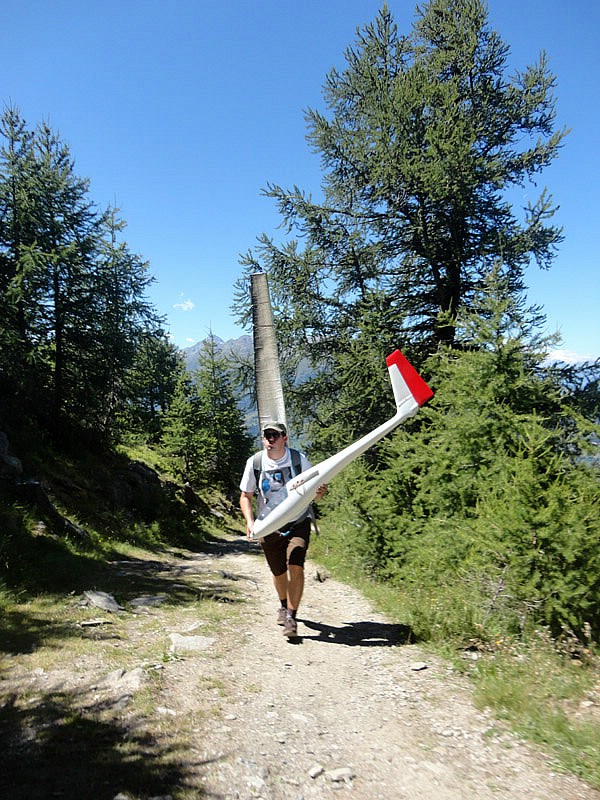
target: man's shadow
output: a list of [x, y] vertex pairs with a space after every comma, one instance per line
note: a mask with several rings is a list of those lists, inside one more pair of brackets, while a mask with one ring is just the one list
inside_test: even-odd
[[414, 636], [410, 627], [406, 625], [363, 621], [345, 623], [340, 628], [304, 619], [297, 620], [308, 628], [316, 632], [316, 636], [299, 634], [298, 639], [310, 639], [335, 644], [350, 646], [377, 647], [388, 647], [409, 644], [414, 642]]

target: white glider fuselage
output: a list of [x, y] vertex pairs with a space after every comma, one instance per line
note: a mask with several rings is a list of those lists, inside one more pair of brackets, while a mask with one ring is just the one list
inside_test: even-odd
[[263, 518], [255, 520], [253, 528], [252, 539], [259, 539], [284, 528], [299, 517], [315, 498], [319, 486], [326, 484], [354, 460], [405, 420], [415, 415], [421, 405], [434, 395], [427, 385], [401, 353], [397, 350], [387, 358], [387, 362], [397, 407], [396, 414], [390, 419], [352, 444], [316, 465], [293, 477], [286, 483], [284, 491], [285, 498]]

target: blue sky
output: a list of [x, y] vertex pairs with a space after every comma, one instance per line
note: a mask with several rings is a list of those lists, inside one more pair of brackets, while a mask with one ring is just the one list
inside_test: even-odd
[[[267, 182], [299, 186], [318, 195], [321, 175], [318, 157], [307, 147], [304, 109], [322, 106], [322, 85], [332, 66], [344, 67], [344, 50], [354, 42], [356, 29], [373, 20], [382, 4], [379, 0], [230, 0], [226, 3], [209, 0], [21, 0], [4, 9], [0, 37], [0, 103], [17, 106], [31, 127], [45, 119], [70, 146], [78, 174], [91, 180], [91, 197], [102, 207], [116, 203], [128, 226], [124, 235], [131, 249], [147, 260], [156, 281], [149, 294], [179, 347], [187, 347], [212, 332], [225, 340], [243, 334], [231, 315], [232, 285], [241, 272], [238, 256], [253, 247], [262, 231], [277, 236], [280, 219], [272, 202], [260, 195]], [[544, 307], [550, 331], [560, 330], [565, 358], [600, 357], [599, 289], [596, 240], [600, 205], [598, 52], [595, 41], [600, 24], [600, 6], [593, 0], [489, 0], [490, 21], [511, 47], [511, 65], [523, 69], [544, 49], [557, 76], [558, 125], [572, 129], [558, 159], [541, 177], [560, 207], [556, 220], [566, 236], [551, 271], [541, 272], [533, 266], [528, 273], [529, 300]], [[413, 22], [415, 2], [390, 0], [389, 6], [401, 31], [408, 33]]]

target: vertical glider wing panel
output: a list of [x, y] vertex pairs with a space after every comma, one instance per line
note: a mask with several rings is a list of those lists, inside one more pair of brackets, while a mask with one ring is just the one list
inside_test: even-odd
[[433, 392], [415, 369], [403, 355], [400, 350], [396, 350], [386, 358], [386, 362], [390, 376], [397, 408], [399, 408], [411, 397], [419, 407], [433, 397]]
[[277, 348], [273, 315], [266, 273], [255, 273], [250, 276], [250, 284], [253, 319], [255, 379], [259, 422], [259, 429], [262, 433], [264, 423], [276, 421], [286, 424], [286, 415]]

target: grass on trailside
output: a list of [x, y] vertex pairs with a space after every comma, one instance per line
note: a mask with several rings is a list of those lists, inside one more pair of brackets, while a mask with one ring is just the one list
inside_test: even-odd
[[[515, 732], [539, 746], [551, 759], [555, 767], [578, 776], [600, 790], [600, 659], [592, 648], [568, 641], [556, 642], [544, 631], [537, 630], [526, 639], [518, 640], [508, 637], [499, 637], [493, 642], [453, 641], [444, 636], [436, 639], [432, 624], [428, 638], [420, 638], [419, 643], [452, 661], [458, 670], [468, 675], [473, 685], [475, 702], [481, 707], [489, 707], [498, 719], [508, 723]], [[383, 612], [396, 622], [411, 627], [410, 611], [402, 603], [402, 595], [396, 586], [374, 581], [349, 562], [347, 556], [327, 544], [327, 523], [319, 523], [325, 534], [311, 538], [311, 558], [322, 564], [337, 578], [357, 587]]]

